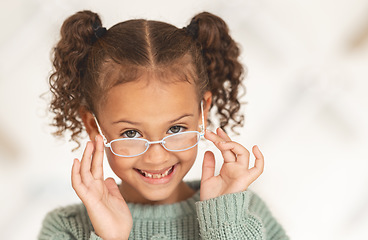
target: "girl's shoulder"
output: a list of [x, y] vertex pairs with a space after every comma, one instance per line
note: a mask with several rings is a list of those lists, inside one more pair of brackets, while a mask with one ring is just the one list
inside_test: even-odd
[[76, 217], [77, 215], [81, 216], [86, 215], [84, 216], [88, 216], [87, 211], [83, 203], [78, 203], [76, 204], [72, 204], [61, 207], [58, 207], [49, 212], [48, 213], [45, 218], [46, 221], [48, 218], [52, 219], [57, 218], [61, 219], [62, 218], [66, 218], [64, 219]]
[[87, 239], [91, 237], [91, 232], [93, 232], [93, 227], [89, 219], [87, 211], [83, 203], [78, 203], [56, 208], [52, 211], [48, 212], [43, 221], [41, 230], [39, 234], [39, 239]]

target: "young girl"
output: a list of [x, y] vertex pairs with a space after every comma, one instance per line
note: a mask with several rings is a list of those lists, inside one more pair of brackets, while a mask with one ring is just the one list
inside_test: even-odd
[[[49, 213], [44, 220], [39, 239], [228, 239], [287, 239], [282, 227], [278, 224], [260, 198], [248, 189], [249, 185], [257, 179], [263, 171], [264, 159], [258, 147], [254, 146], [252, 151], [256, 159], [254, 167], [249, 167], [249, 152], [240, 144], [232, 141], [222, 129], [223, 127], [241, 125], [243, 119], [238, 113], [240, 105], [237, 98], [244, 70], [238, 61], [239, 49], [228, 33], [227, 25], [221, 18], [206, 12], [196, 15], [187, 27], [180, 29], [164, 22], [141, 20], [132, 20], [120, 23], [107, 30], [103, 28], [99, 16], [91, 11], [82, 11], [68, 18], [61, 27], [61, 39], [54, 50], [54, 71], [50, 78], [51, 90], [53, 94], [51, 109], [55, 115], [54, 125], [58, 127], [58, 136], [69, 129], [72, 133], [72, 139], [79, 143], [78, 138], [85, 128], [91, 140], [86, 146], [81, 161], [75, 158], [72, 169], [72, 186], [83, 203], [57, 209]], [[204, 156], [201, 181], [184, 182], [183, 178], [191, 168], [197, 156], [197, 144], [202, 137], [212, 142], [221, 151], [224, 161], [219, 174], [215, 176], [215, 159], [213, 153], [207, 151]], [[118, 186], [112, 178], [104, 180], [102, 163], [105, 150], [111, 169], [122, 182]], [[220, 126], [215, 133], [206, 129], [211, 107], [215, 107], [216, 112], [220, 117]]]

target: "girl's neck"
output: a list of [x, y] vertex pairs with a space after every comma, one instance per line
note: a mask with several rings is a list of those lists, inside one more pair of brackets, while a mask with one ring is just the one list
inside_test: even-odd
[[196, 191], [190, 187], [184, 182], [182, 181], [178, 186], [177, 188], [168, 199], [166, 199], [159, 201], [152, 201], [148, 199], [144, 198], [144, 196], [143, 196], [128, 184], [122, 182], [119, 186], [119, 189], [124, 199], [127, 203], [146, 204], [154, 205], [167, 204], [171, 204], [183, 201], [191, 197], [195, 194]]

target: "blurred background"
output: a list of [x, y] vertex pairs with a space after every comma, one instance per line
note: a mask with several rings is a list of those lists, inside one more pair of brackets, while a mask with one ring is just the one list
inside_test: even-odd
[[[245, 82], [247, 93], [243, 99], [247, 103], [243, 109], [246, 119], [241, 135], [233, 138], [249, 148], [258, 143], [265, 156], [265, 171], [252, 187], [264, 200], [292, 239], [368, 239], [368, 93], [368, 0], [267, 0], [201, 1], [191, 0], [181, 1], [159, 0], [153, 1], [39, 0], [6, 0], [1, 2], [0, 62], [0, 230], [2, 239], [36, 239], [45, 214], [53, 208], [80, 201], [71, 187], [70, 172], [73, 158], [82, 156], [82, 149], [70, 152], [76, 145], [66, 139], [56, 139], [50, 133], [54, 130], [48, 126], [52, 116], [46, 112], [49, 98], [47, 80], [51, 70], [50, 53], [59, 37], [59, 30], [63, 21], [78, 10], [90, 9], [100, 14], [104, 26], [108, 28], [121, 21], [133, 18], [143, 18], [167, 21], [179, 27], [185, 27], [194, 15], [201, 11], [209, 11], [220, 16], [227, 22], [233, 37], [242, 47], [242, 62], [250, 69]], [[186, 179], [199, 179], [203, 149], [213, 147], [201, 142], [198, 160]], [[106, 177], [114, 175], [105, 163]]]

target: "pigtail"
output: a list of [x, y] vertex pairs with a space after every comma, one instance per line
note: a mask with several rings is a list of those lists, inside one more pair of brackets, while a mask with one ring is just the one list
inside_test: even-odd
[[[186, 29], [189, 34], [193, 36], [201, 46], [205, 67], [207, 71], [209, 82], [209, 89], [212, 93], [213, 98], [212, 105], [216, 106], [217, 113], [220, 117], [220, 127], [225, 127], [231, 124], [231, 129], [237, 126], [242, 126], [244, 118], [243, 114], [239, 114], [240, 104], [238, 100], [239, 93], [239, 89], [243, 87], [241, 83], [244, 73], [244, 69], [238, 59], [240, 51], [237, 45], [229, 34], [229, 30], [225, 22], [220, 18], [207, 12], [203, 12], [195, 16]], [[232, 124], [229, 123], [232, 119]]]
[[83, 92], [81, 86], [87, 67], [87, 58], [93, 44], [97, 40], [98, 34], [101, 34], [101, 21], [98, 15], [89, 11], [81, 11], [71, 16], [63, 22], [60, 33], [61, 38], [53, 50], [53, 71], [49, 79], [50, 89], [52, 93], [52, 100], [50, 106], [50, 110], [55, 116], [51, 125], [57, 128], [53, 135], [62, 136], [65, 131], [68, 130], [72, 131], [71, 139], [78, 143], [78, 148], [80, 144], [77, 138], [83, 130], [83, 126], [79, 114], [80, 108], [84, 102]]

